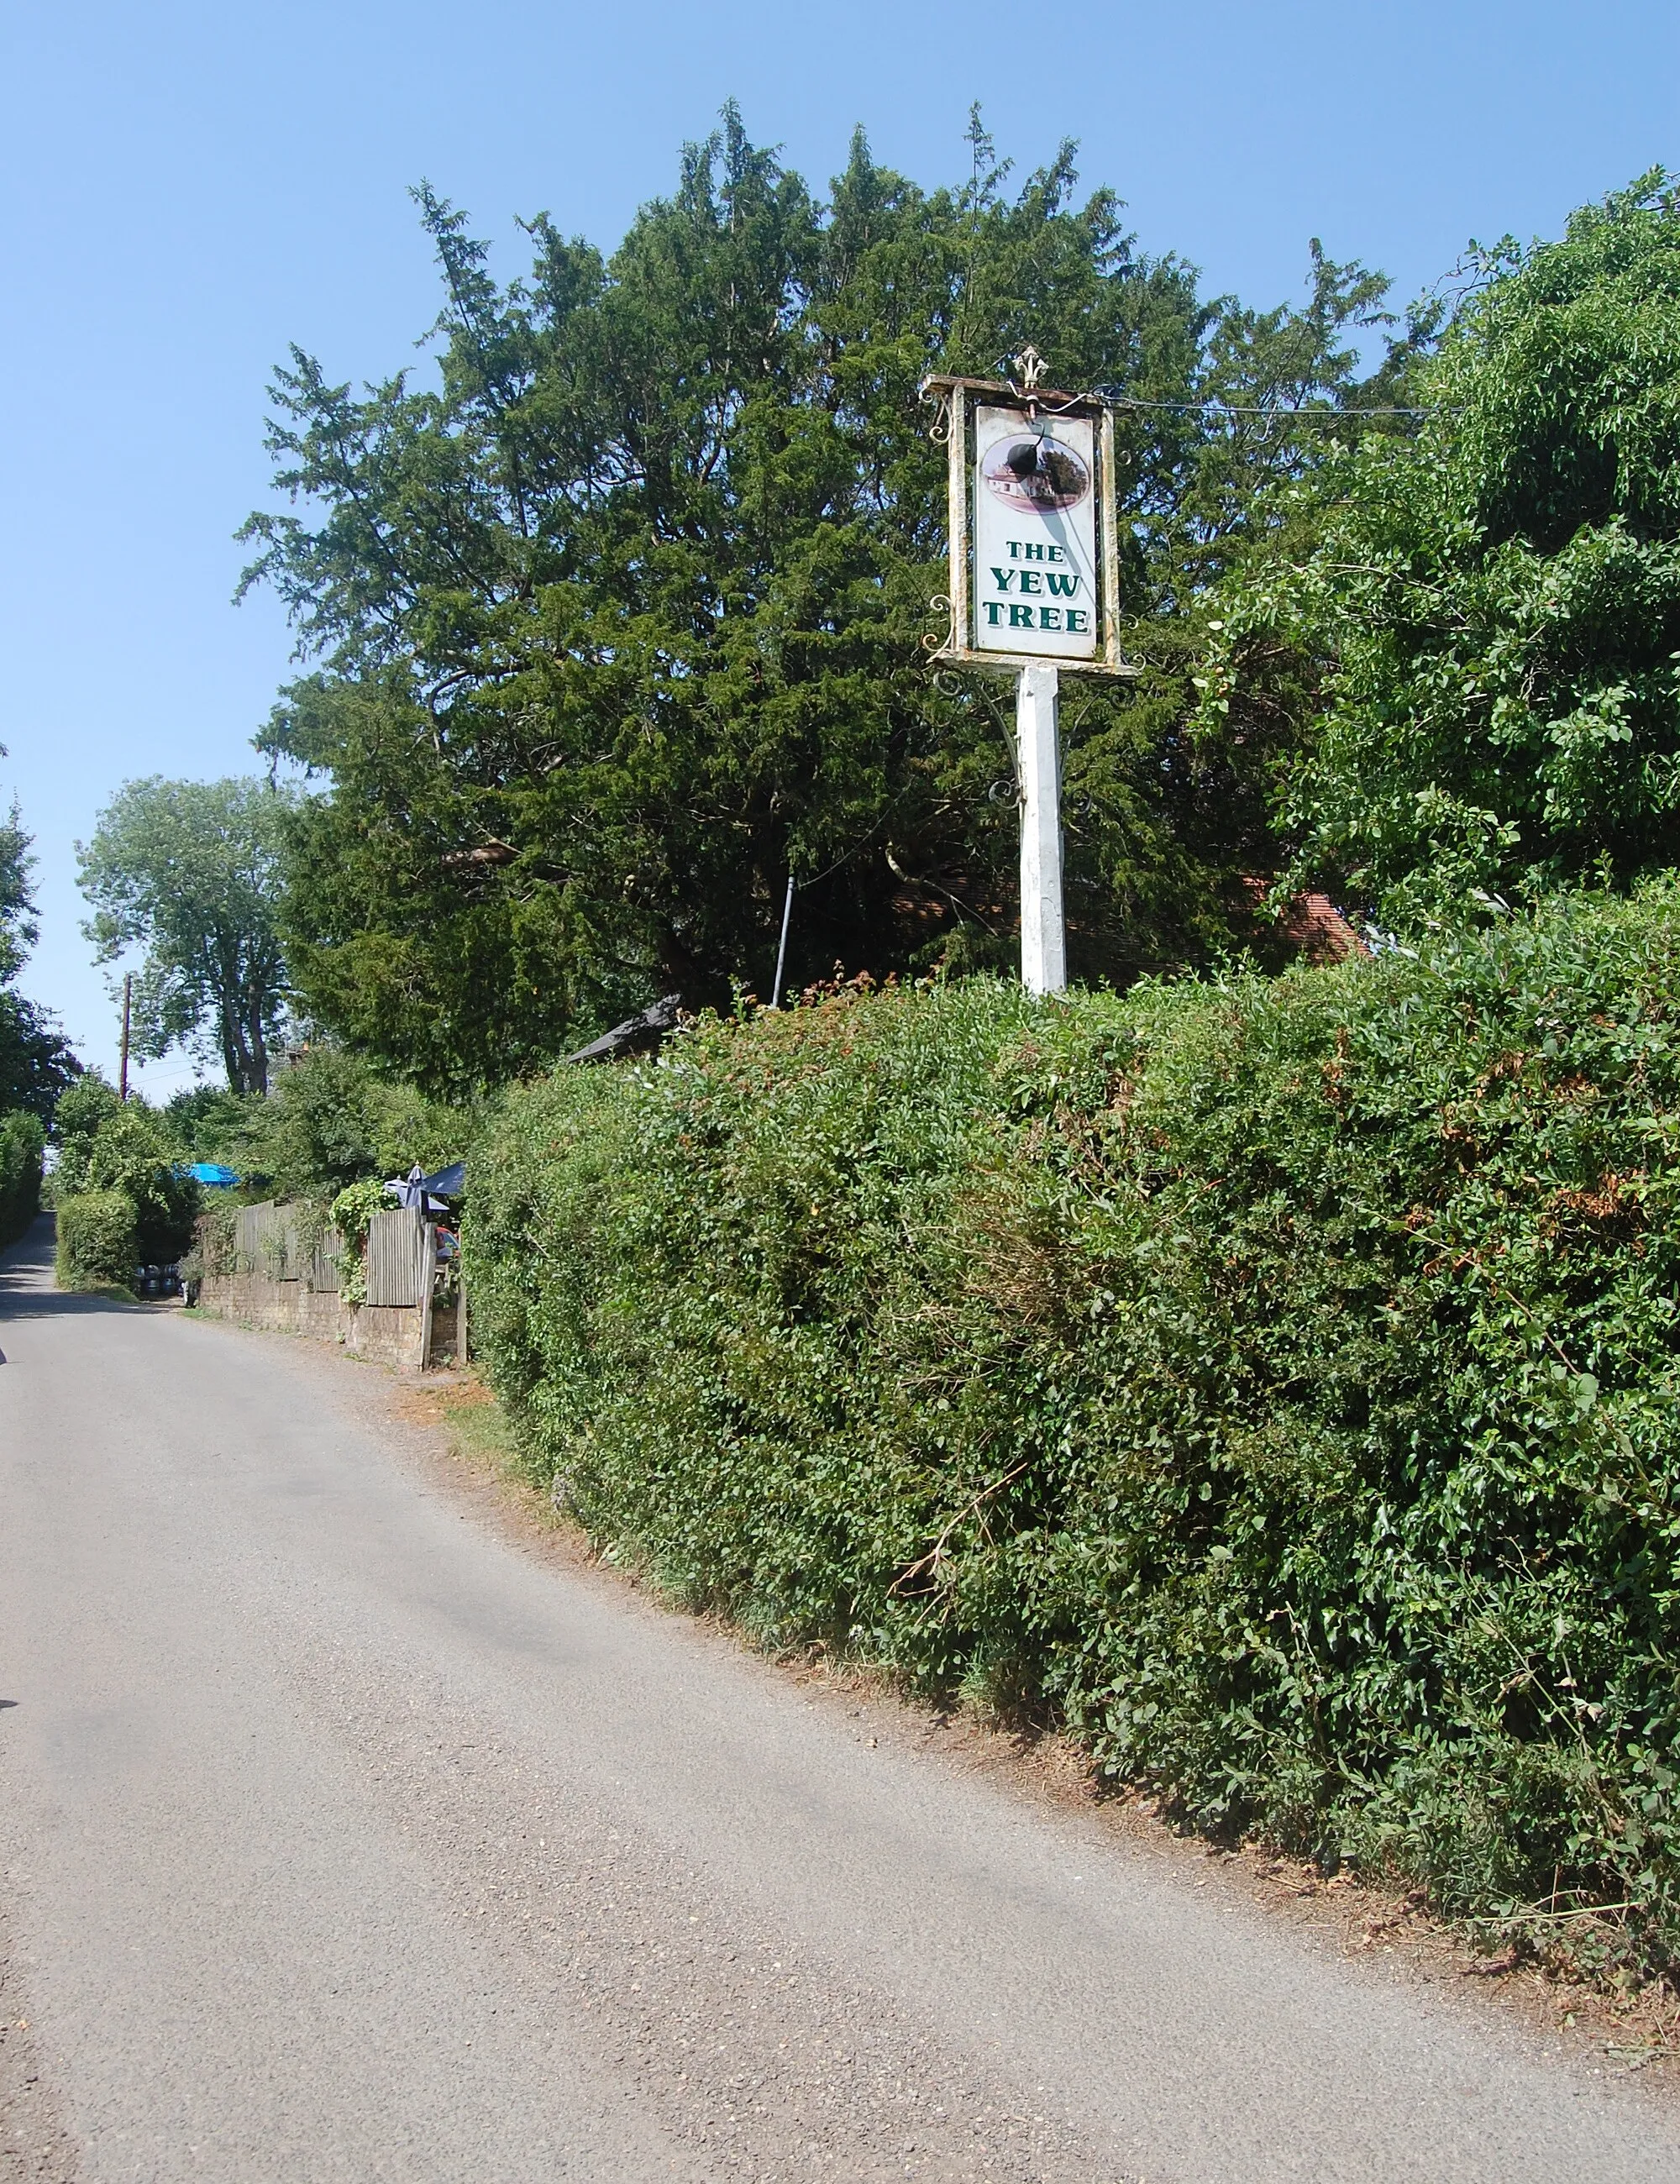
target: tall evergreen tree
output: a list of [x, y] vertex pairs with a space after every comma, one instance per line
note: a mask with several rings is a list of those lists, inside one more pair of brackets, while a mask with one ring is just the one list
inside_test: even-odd
[[[698, 1002], [769, 984], [786, 876], [799, 879], [791, 974], [1006, 959], [1013, 946], [1015, 816], [1003, 690], [928, 666], [945, 570], [943, 462], [917, 387], [932, 368], [989, 375], [1030, 340], [1066, 386], [1118, 387], [1130, 604], [1154, 671], [1135, 690], [1083, 687], [1067, 709], [1071, 907], [1076, 969], [1105, 977], [1195, 956], [1242, 915], [1242, 876], [1268, 858], [1261, 760], [1187, 738], [1189, 659], [1163, 617], [1217, 577], [1242, 545], [1262, 483], [1299, 468], [1306, 443], [1281, 409], [1303, 398], [1343, 407], [1358, 394], [1348, 326], [1374, 320], [1382, 283], [1319, 258], [1309, 307], [1260, 315], [1200, 298], [1189, 266], [1138, 252], [1108, 190], [1076, 202], [1071, 147], [1016, 191], [975, 117], [969, 181], [931, 192], [876, 164], [860, 133], [824, 205], [726, 109], [719, 133], [686, 152], [676, 194], [644, 208], [611, 260], [537, 218], [530, 279], [498, 288], [462, 215], [425, 187], [416, 193], [445, 281], [436, 387], [399, 376], [355, 395], [300, 351], [278, 378], [270, 443], [295, 510], [253, 515], [251, 580], [275, 585], [315, 666], [287, 691], [261, 742], [331, 779], [295, 819], [286, 917], [291, 970], [309, 1007], [342, 1037], [439, 1088], [492, 1079], [541, 1061], [662, 989]], [[1213, 406], [1221, 397], [1269, 410], [1260, 430]]]

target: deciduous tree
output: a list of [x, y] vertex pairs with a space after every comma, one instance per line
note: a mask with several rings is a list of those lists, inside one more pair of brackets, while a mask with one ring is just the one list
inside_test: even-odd
[[1572, 218], [1561, 241], [1477, 252], [1467, 264], [1468, 289], [1436, 356], [1416, 375], [1416, 398], [1432, 414], [1410, 439], [1367, 438], [1321, 467], [1293, 498], [1305, 550], [1250, 560], [1227, 588], [1207, 682], [1206, 716], [1227, 741], [1243, 731], [1282, 740], [1299, 755], [1283, 772], [1282, 822], [1299, 844], [1298, 872], [1331, 880], [1396, 923], [1452, 911], [1503, 893], [1601, 877], [1621, 885], [1677, 862], [1680, 835], [1680, 192], [1657, 170]]
[[31, 878], [31, 837], [25, 832], [15, 801], [7, 816], [0, 819], [0, 1115], [23, 1109], [45, 1123], [62, 1092], [81, 1067], [50, 1016], [17, 991], [14, 980], [37, 936]]
[[235, 1092], [263, 1091], [268, 1082], [269, 1049], [282, 1022], [286, 991], [284, 958], [275, 922], [282, 830], [296, 800], [292, 792], [251, 779], [197, 783], [152, 777], [127, 783], [102, 814], [91, 844], [79, 847], [81, 888], [96, 913], [84, 929], [108, 962], [134, 945], [146, 951], [134, 993], [137, 1050], [158, 1057], [180, 1045], [219, 1056]]

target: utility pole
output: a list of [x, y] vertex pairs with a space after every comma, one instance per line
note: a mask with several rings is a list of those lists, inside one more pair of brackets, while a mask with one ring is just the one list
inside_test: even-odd
[[125, 1104], [128, 1096], [128, 1083], [131, 1039], [132, 973], [125, 974], [124, 986], [120, 1073], [120, 1100]]
[[785, 967], [787, 946], [795, 886], [794, 876], [790, 869], [781, 927], [780, 940], [770, 1005], [772, 1008], [780, 1008], [782, 988]]

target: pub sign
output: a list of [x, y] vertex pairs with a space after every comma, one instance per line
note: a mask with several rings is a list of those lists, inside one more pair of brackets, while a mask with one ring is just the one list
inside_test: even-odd
[[1100, 594], [1097, 554], [1094, 431], [1090, 419], [1027, 416], [1020, 409], [980, 405], [976, 413], [973, 486], [973, 644], [980, 650], [1072, 660], [1093, 659], [1099, 652]]
[[924, 383], [923, 395], [941, 405], [936, 434], [948, 443], [949, 631], [946, 638], [928, 640], [937, 659], [1000, 668], [1043, 662], [1093, 673], [1136, 674], [1117, 650], [1118, 554], [1114, 518], [1114, 436], [1111, 414], [1100, 401], [1041, 389], [1042, 360], [1027, 350], [1020, 380], [998, 382], [935, 375]]

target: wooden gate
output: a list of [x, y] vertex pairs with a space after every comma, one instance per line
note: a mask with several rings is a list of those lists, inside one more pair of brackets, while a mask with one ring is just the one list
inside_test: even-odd
[[431, 1230], [416, 1210], [401, 1209], [374, 1213], [368, 1234], [366, 1301], [370, 1306], [412, 1307], [428, 1298], [431, 1285]]

